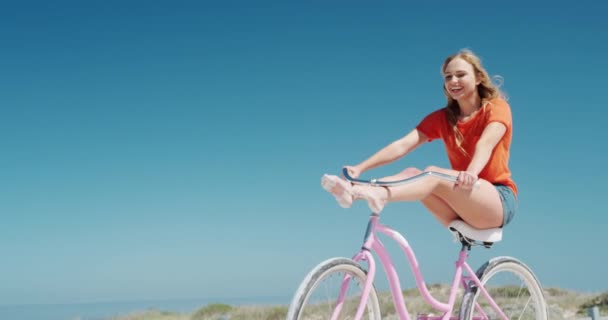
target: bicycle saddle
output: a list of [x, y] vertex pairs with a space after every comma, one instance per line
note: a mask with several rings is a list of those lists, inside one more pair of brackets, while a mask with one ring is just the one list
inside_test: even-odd
[[458, 240], [463, 240], [464, 236], [465, 240], [471, 244], [475, 244], [475, 241], [483, 243], [483, 245], [489, 248], [493, 243], [501, 241], [502, 237], [502, 228], [481, 229], [477, 229], [471, 226], [465, 222], [461, 220], [453, 220], [448, 226], [448, 228], [454, 235]]

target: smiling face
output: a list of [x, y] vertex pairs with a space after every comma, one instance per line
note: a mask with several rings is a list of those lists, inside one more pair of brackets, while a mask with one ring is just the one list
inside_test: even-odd
[[444, 87], [447, 93], [455, 100], [460, 100], [468, 98], [477, 93], [477, 86], [480, 82], [472, 65], [460, 57], [456, 57], [449, 62], [445, 67], [443, 71], [444, 79]]

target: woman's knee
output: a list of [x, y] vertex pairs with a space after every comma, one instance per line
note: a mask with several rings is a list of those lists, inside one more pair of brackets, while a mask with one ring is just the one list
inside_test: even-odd
[[443, 170], [443, 169], [437, 166], [434, 166], [433, 165], [426, 167], [424, 170], [424, 172], [434, 171], [435, 172], [439, 172]]
[[381, 180], [390, 181], [394, 181], [399, 180], [406, 179], [419, 174], [423, 172], [419, 170], [419, 169], [411, 167], [412, 168], [407, 168], [396, 174], [382, 178]]
[[407, 176], [408, 177], [420, 174], [422, 171], [417, 168], [413, 167], [409, 167], [411, 168], [407, 168], [400, 172], [399, 175]]

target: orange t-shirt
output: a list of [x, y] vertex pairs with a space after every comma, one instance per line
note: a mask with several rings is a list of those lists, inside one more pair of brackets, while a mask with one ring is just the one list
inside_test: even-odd
[[508, 166], [509, 152], [512, 136], [512, 119], [510, 107], [504, 99], [496, 98], [488, 103], [471, 118], [464, 122], [457, 122], [457, 128], [463, 136], [462, 146], [468, 154], [463, 153], [458, 147], [452, 127], [449, 125], [445, 108], [437, 110], [428, 115], [418, 124], [417, 129], [428, 137], [429, 141], [440, 138], [444, 141], [449, 160], [453, 169], [459, 171], [466, 170], [471, 160], [475, 150], [475, 146], [479, 139], [485, 127], [491, 122], [500, 122], [506, 126], [505, 134], [495, 147], [488, 162], [478, 176], [494, 184], [502, 184], [511, 188], [516, 195], [518, 190], [511, 177], [511, 173]]

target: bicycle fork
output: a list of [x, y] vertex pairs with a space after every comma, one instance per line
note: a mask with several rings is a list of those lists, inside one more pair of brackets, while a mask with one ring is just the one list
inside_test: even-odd
[[[364, 243], [361, 249], [352, 259], [356, 262], [366, 261], [368, 265], [366, 280], [364, 284], [359, 305], [357, 311], [353, 320], [360, 320], [366, 308], [370, 292], [373, 287], [373, 281], [375, 277], [376, 265], [370, 250], [374, 241], [373, 238], [373, 231], [377, 223], [378, 214], [373, 213], [367, 226], [364, 238]], [[341, 285], [341, 289], [333, 312], [330, 320], [337, 320], [342, 310], [343, 305], [349, 285], [351, 279], [351, 275], [345, 275]]]
[[[366, 308], [370, 292], [373, 287], [373, 281], [375, 274], [375, 263], [370, 252], [366, 250], [362, 250], [352, 259], [357, 262], [366, 261], [368, 264], [367, 276], [363, 288], [360, 301], [354, 320], [360, 320]], [[345, 275], [344, 279], [343, 279], [339, 296], [335, 307], [330, 320], [337, 320], [342, 310], [343, 305], [349, 285], [351, 279], [351, 275]]]

